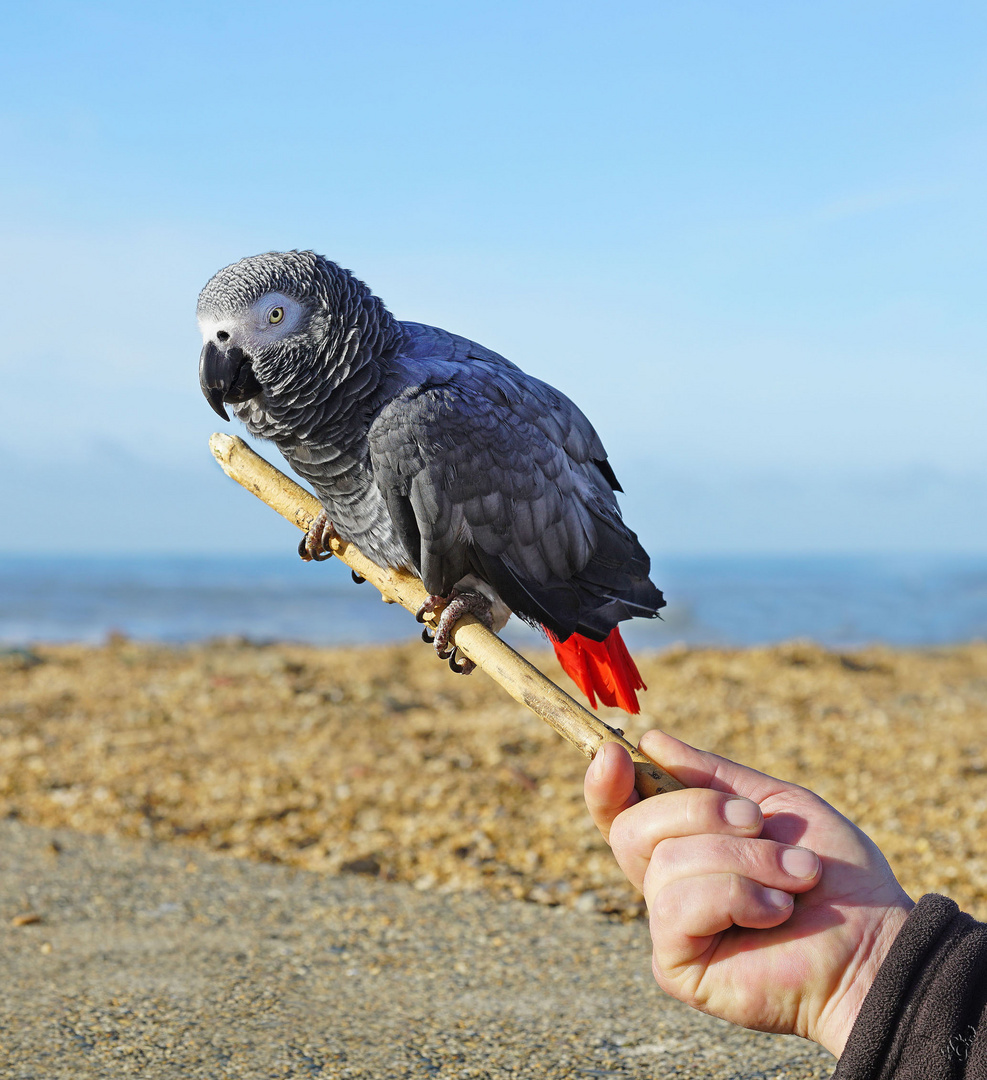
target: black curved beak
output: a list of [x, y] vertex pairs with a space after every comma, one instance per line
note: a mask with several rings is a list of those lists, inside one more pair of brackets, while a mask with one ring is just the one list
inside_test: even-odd
[[248, 400], [261, 392], [263, 388], [254, 375], [250, 357], [237, 346], [222, 351], [213, 341], [207, 341], [200, 354], [199, 378], [202, 391], [213, 410], [226, 421], [230, 419], [223, 403], [236, 403]]

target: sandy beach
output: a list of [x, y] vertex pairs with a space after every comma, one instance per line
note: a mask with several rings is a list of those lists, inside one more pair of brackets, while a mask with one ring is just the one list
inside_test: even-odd
[[[288, 645], [257, 646], [234, 641], [172, 649], [117, 640], [104, 647], [52, 646], [5, 654], [0, 665], [0, 814], [33, 825], [168, 842], [329, 873], [356, 873], [442, 892], [472, 891], [633, 917], [642, 910], [589, 821], [580, 796], [585, 760], [481, 674], [455, 676], [422, 645], [330, 650]], [[815, 790], [865, 829], [884, 850], [905, 888], [914, 896], [941, 890], [979, 917], [987, 917], [987, 856], [982, 841], [987, 805], [987, 644], [972, 644], [948, 649], [836, 653], [801, 643], [744, 651], [674, 650], [644, 658], [641, 669], [649, 686], [640, 716], [609, 715], [634, 740], [650, 726]], [[542, 668], [567, 686], [553, 659], [538, 655]]]
[[[677, 1076], [703, 1078], [825, 1077], [833, 1059], [808, 1043], [743, 1032], [685, 1009], [661, 995], [650, 979], [647, 933], [639, 897], [625, 884], [581, 804], [583, 758], [481, 675], [457, 678], [422, 645], [332, 650], [230, 641], [170, 649], [118, 639], [103, 647], [47, 646], [8, 651], [0, 659], [0, 796], [5, 997], [0, 1013], [0, 1050], [16, 1077], [483, 1076]], [[865, 828], [884, 849], [908, 892], [944, 891], [980, 918], [987, 916], [987, 858], [981, 841], [987, 806], [987, 644], [933, 650], [833, 652], [798, 643], [748, 651], [673, 650], [643, 659], [645, 713], [624, 724], [631, 739], [656, 723], [686, 740], [812, 787]], [[550, 675], [563, 678], [548, 656], [538, 658]]]
[[753, 1033], [693, 1011], [661, 993], [651, 978], [646, 924], [479, 894], [449, 896], [352, 874], [326, 875], [146, 841], [130, 841], [0, 822], [0, 908], [31, 904], [42, 920], [21, 926], [0, 925], [3, 989], [0, 995], [0, 1076], [14, 1080], [88, 1080], [138, 1075], [143, 1080], [390, 1080], [503, 1080], [678, 1077], [684, 1080], [822, 1080], [832, 1071], [832, 1056], [802, 1039]]

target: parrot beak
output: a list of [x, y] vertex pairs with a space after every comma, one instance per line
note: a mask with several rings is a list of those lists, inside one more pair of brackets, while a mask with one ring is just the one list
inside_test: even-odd
[[223, 403], [237, 403], [248, 400], [261, 392], [263, 388], [254, 375], [250, 357], [237, 346], [222, 351], [213, 341], [207, 341], [201, 352], [199, 370], [200, 386], [207, 400], [215, 412], [226, 421], [230, 419]]

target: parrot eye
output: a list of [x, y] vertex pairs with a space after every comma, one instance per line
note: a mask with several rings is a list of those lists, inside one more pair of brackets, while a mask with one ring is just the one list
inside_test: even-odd
[[284, 308], [279, 306], [272, 309], [268, 316], [268, 320], [269, 324], [275, 325], [281, 322], [284, 317]]

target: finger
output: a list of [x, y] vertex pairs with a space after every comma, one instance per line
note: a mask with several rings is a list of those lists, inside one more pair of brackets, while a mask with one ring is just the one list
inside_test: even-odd
[[587, 806], [594, 821], [604, 838], [609, 843], [611, 826], [615, 818], [625, 810], [639, 802], [640, 798], [635, 789], [635, 775], [633, 763], [627, 751], [617, 743], [604, 743], [597, 752], [587, 771], [584, 783], [584, 795]]
[[647, 731], [640, 741], [641, 750], [678, 778], [688, 787], [712, 788], [741, 795], [756, 802], [761, 802], [766, 798], [796, 786], [708, 752], [699, 750], [657, 729]]
[[733, 926], [766, 929], [780, 925], [789, 918], [793, 910], [793, 898], [785, 891], [768, 888], [738, 874], [714, 874], [684, 878], [670, 883], [648, 898], [651, 915], [650, 929], [653, 942], [655, 967], [667, 976], [673, 976], [677, 969], [696, 962], [709, 951], [717, 936]]
[[645, 873], [642, 890], [647, 897], [678, 880], [713, 875], [733, 875], [749, 879], [759, 885], [793, 894], [806, 892], [816, 886], [821, 874], [821, 861], [814, 852], [806, 848], [778, 843], [770, 840], [711, 834], [701, 836], [669, 838], [657, 846]]
[[763, 823], [761, 812], [756, 803], [721, 792], [700, 788], [688, 788], [644, 800], [630, 807], [612, 822], [609, 837], [615, 856], [625, 875], [639, 890], [657, 848], [672, 838], [689, 838], [689, 843], [710, 833], [749, 838], [759, 836]]

